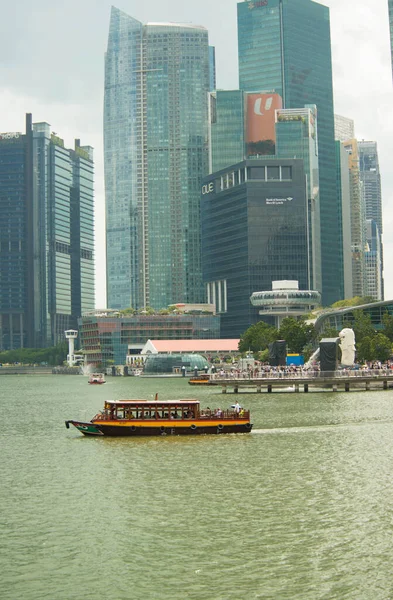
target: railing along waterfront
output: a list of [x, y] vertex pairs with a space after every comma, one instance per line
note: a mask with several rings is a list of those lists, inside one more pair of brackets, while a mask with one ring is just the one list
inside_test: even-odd
[[351, 387], [358, 387], [364, 385], [366, 390], [370, 390], [372, 386], [377, 388], [380, 383], [387, 390], [390, 384], [393, 388], [393, 369], [387, 368], [380, 369], [342, 369], [328, 372], [313, 370], [274, 370], [268, 371], [260, 370], [237, 372], [236, 371], [212, 374], [210, 383], [222, 387], [223, 394], [232, 388], [236, 394], [240, 388], [255, 388], [258, 393], [262, 392], [262, 388], [266, 388], [268, 392], [272, 392], [274, 387], [293, 386], [296, 392], [300, 391], [300, 386], [304, 386], [304, 391], [308, 392], [310, 388], [331, 388], [334, 392], [341, 386], [348, 392]]
[[336, 378], [352, 378], [387, 377], [393, 377], [393, 369], [351, 370], [343, 369], [329, 372], [308, 370], [291, 372], [279, 371], [270, 371], [266, 372], [260, 371], [256, 372], [224, 373], [225, 374], [217, 373], [211, 375], [211, 381], [218, 382], [225, 380], [241, 381], [244, 380], [265, 380], [273, 379], [278, 380], [307, 379]]

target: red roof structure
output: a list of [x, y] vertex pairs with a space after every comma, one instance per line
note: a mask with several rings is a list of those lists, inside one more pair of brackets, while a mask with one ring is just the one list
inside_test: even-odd
[[239, 352], [238, 348], [240, 339], [208, 339], [206, 340], [149, 340], [142, 351], [142, 355], [146, 353], [146, 351], [161, 353], [222, 353], [226, 352], [230, 353]]

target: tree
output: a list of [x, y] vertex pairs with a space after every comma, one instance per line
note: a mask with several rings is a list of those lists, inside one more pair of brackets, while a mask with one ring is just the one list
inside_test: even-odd
[[373, 356], [372, 352], [371, 345], [372, 338], [368, 337], [364, 337], [360, 342], [356, 344], [356, 351], [357, 361], [361, 363], [373, 360]]
[[363, 310], [353, 310], [354, 320], [352, 324], [352, 328], [355, 332], [356, 344], [360, 343], [363, 339], [363, 338], [368, 337], [372, 338], [375, 334], [375, 330], [372, 324], [370, 315], [366, 314]]
[[278, 339], [278, 332], [276, 328], [262, 321], [261, 321], [247, 329], [241, 338], [239, 344], [239, 352], [246, 352], [250, 350], [254, 353], [256, 353], [267, 349], [268, 345]]
[[385, 335], [381, 333], [377, 333], [373, 338], [370, 345], [371, 348], [372, 360], [378, 360], [382, 362], [386, 362], [390, 358], [392, 354], [392, 344], [389, 338]]
[[288, 348], [295, 353], [302, 353], [306, 345], [311, 344], [315, 337], [315, 329], [313, 325], [306, 324], [304, 321], [297, 320], [292, 317], [288, 317], [283, 320], [279, 333], [279, 337], [287, 342]]
[[386, 311], [383, 316], [382, 321], [384, 329], [383, 331], [384, 335], [388, 337], [390, 341], [392, 341], [393, 343], [393, 316], [391, 315]]

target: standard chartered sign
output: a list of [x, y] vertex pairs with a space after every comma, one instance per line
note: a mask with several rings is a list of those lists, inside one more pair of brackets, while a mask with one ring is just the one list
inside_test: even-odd
[[206, 184], [202, 186], [202, 195], [206, 195], [214, 192], [214, 182], [210, 182], [209, 184]]

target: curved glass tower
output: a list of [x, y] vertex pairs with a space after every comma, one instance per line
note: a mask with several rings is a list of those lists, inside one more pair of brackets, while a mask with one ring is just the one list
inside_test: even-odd
[[139, 308], [150, 306], [159, 309], [175, 302], [200, 302], [203, 298], [200, 251], [200, 187], [202, 178], [208, 171], [208, 132], [209, 50], [207, 30], [199, 26], [159, 23], [144, 25], [116, 8], [112, 8], [109, 36], [105, 65], [104, 136], [107, 250], [107, 303], [110, 308]]

